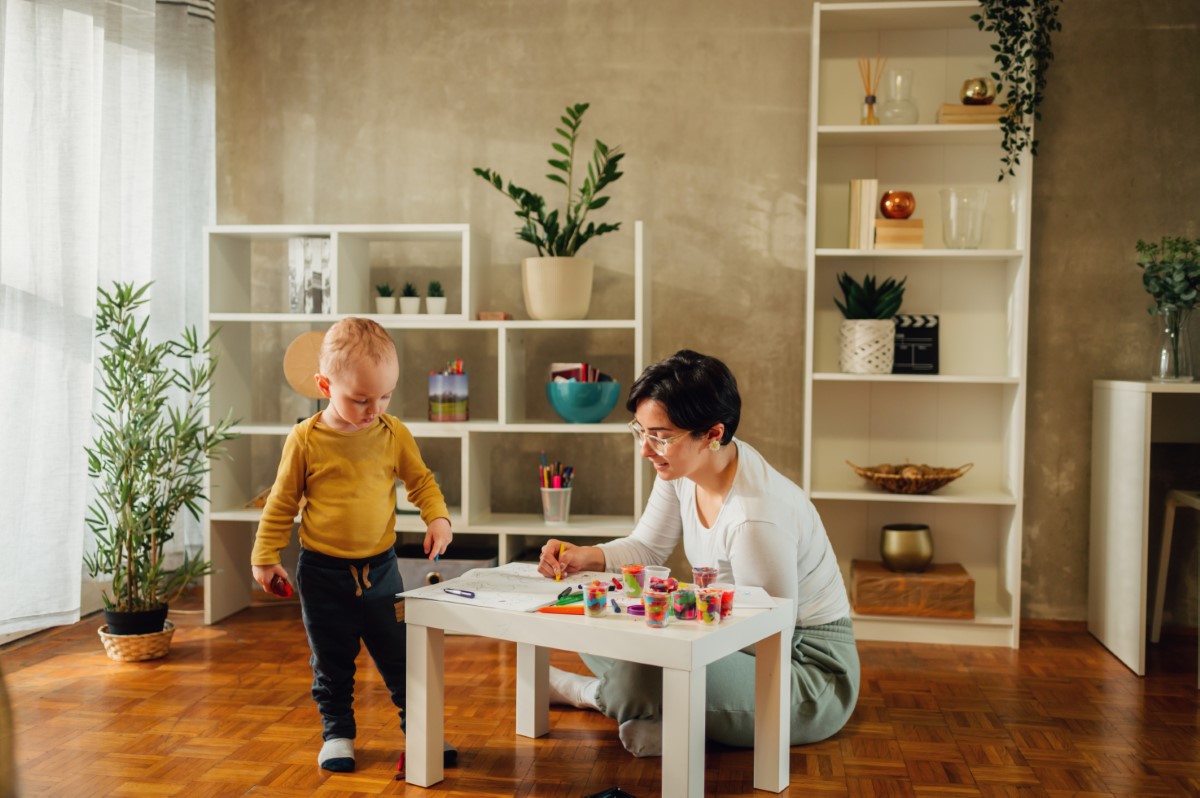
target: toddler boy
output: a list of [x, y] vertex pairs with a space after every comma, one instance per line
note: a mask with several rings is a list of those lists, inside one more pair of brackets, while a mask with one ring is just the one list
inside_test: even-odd
[[[329, 402], [325, 410], [295, 425], [287, 437], [277, 475], [264, 509], [251, 556], [253, 576], [266, 592], [275, 577], [288, 578], [279, 554], [289, 541], [301, 498], [306, 497], [299, 528], [301, 548], [295, 579], [310, 647], [313, 678], [312, 694], [323, 720], [323, 746], [317, 759], [321, 768], [347, 773], [354, 769], [355, 723], [352, 706], [356, 656], [364, 642], [399, 711], [404, 728], [406, 639], [402, 600], [394, 597], [404, 589], [395, 556], [395, 478], [403, 480], [409, 501], [418, 507], [427, 529], [423, 548], [431, 560], [445, 551], [452, 538], [446, 503], [409, 430], [386, 409], [398, 382], [398, 359], [393, 341], [379, 324], [362, 318], [345, 318], [332, 326], [323, 339], [315, 382]], [[447, 747], [447, 764], [453, 764], [455, 750]]]

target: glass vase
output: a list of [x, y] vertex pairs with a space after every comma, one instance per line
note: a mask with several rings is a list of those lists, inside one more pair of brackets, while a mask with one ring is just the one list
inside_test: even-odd
[[880, 123], [884, 125], [913, 125], [918, 123], [919, 115], [918, 106], [912, 98], [912, 69], [889, 69], [885, 74], [883, 85], [883, 101], [880, 105], [878, 113]]
[[1192, 370], [1188, 324], [1190, 309], [1178, 307], [1174, 305], [1163, 305], [1158, 308], [1157, 313], [1160, 323], [1160, 336], [1155, 349], [1155, 361], [1151, 379], [1156, 382], [1190, 382], [1194, 379]]

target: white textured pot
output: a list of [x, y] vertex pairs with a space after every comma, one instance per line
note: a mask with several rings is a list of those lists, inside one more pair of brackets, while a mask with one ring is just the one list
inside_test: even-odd
[[533, 320], [572, 320], [586, 318], [589, 309], [593, 275], [593, 260], [576, 257], [533, 257], [524, 259], [522, 266], [523, 285], [526, 310]]
[[447, 297], [425, 297], [425, 303], [426, 313], [433, 315], [446, 314], [447, 301]]
[[892, 319], [880, 320], [842, 320], [840, 330], [840, 346], [839, 365], [842, 372], [847, 373], [874, 374], [884, 374], [892, 372], [894, 361], [895, 324]]
[[388, 297], [377, 297], [375, 299], [376, 314], [394, 314], [396, 309], [396, 297], [392, 296]]
[[421, 306], [421, 297], [403, 297], [399, 297], [400, 311], [403, 314], [419, 314]]

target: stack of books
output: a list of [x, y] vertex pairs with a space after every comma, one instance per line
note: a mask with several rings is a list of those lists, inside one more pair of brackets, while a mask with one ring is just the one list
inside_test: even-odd
[[874, 220], [875, 234], [874, 248], [882, 250], [887, 249], [923, 249], [924, 232], [923, 220], [915, 218], [901, 219], [888, 219], [883, 218]]
[[998, 124], [1000, 120], [1005, 114], [1005, 109], [996, 103], [985, 105], [971, 105], [947, 103], [941, 105], [937, 117], [938, 124]]
[[848, 243], [849, 249], [873, 249], [875, 212], [879, 197], [877, 179], [852, 179], [850, 183], [850, 209]]

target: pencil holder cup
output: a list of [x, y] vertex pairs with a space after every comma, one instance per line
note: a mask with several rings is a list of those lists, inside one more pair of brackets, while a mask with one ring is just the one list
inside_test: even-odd
[[584, 611], [586, 616], [591, 617], [600, 617], [604, 615], [606, 611], [608, 603], [608, 584], [590, 584], [585, 587], [584, 594]]
[[639, 598], [642, 596], [645, 584], [645, 566], [638, 564], [622, 566], [622, 581], [626, 598]]
[[437, 373], [429, 375], [429, 409], [428, 416], [430, 421], [457, 422], [469, 420], [468, 395], [468, 377], [466, 373], [444, 374]]
[[541, 488], [541, 493], [544, 521], [545, 525], [564, 525], [568, 523], [570, 510], [571, 488]]
[[670, 597], [666, 592], [646, 591], [643, 595], [643, 603], [645, 610], [645, 616], [646, 624], [653, 628], [661, 628], [666, 626], [669, 617]]

